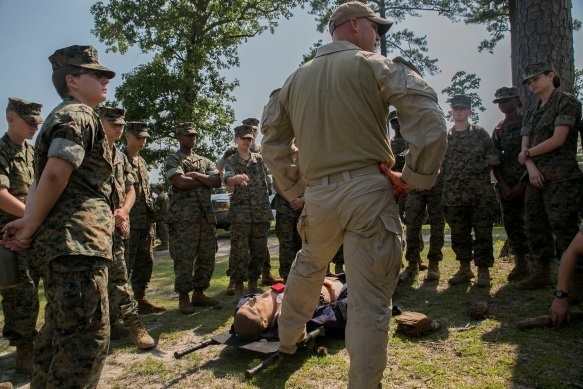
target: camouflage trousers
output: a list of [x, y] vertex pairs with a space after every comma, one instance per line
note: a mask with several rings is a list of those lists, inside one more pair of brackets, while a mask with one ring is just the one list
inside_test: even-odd
[[131, 285], [134, 292], [141, 291], [145, 291], [152, 275], [153, 267], [152, 233], [151, 229], [130, 229], [130, 238], [126, 241], [125, 256], [126, 266]]
[[[271, 269], [272, 269], [270, 253], [268, 247], [266, 247], [265, 260], [262, 266], [262, 272], [270, 273]], [[232, 259], [234, 258], [233, 253], [233, 248], [231, 245], [229, 252], [229, 267], [226, 272], [226, 275], [229, 276], [231, 275], [231, 270], [233, 267]], [[277, 229], [277, 225], [276, 223], [276, 227]]]
[[115, 323], [121, 319], [127, 325], [140, 322], [137, 309], [137, 303], [133, 296], [128, 283], [127, 271], [124, 257], [125, 245], [121, 236], [116, 230], [114, 234], [113, 245], [113, 261], [108, 264], [108, 287], [109, 307], [110, 323]]
[[430, 190], [408, 192], [405, 208], [406, 240], [406, 250], [405, 257], [408, 262], [421, 262], [421, 252], [423, 249], [422, 226], [427, 212], [430, 228], [430, 244], [427, 256], [429, 261], [441, 261], [443, 257], [442, 249], [444, 245], [444, 234], [445, 220], [444, 209], [442, 203], [442, 198], [443, 186], [435, 187]]
[[10, 341], [11, 346], [16, 346], [28, 344], [32, 344], [33, 340], [37, 333], [36, 326], [39, 310], [38, 287], [40, 276], [40, 272], [30, 265], [25, 254], [18, 254], [19, 268], [19, 275], [20, 285], [16, 287], [7, 289], [0, 290], [0, 294], [2, 297], [2, 307], [4, 315], [4, 326], [2, 330], [3, 337]]
[[262, 266], [268, 259], [268, 253], [267, 244], [270, 222], [260, 222], [258, 223], [232, 223], [230, 231], [231, 237], [231, 256], [230, 261], [231, 265], [231, 279], [235, 282], [253, 281], [258, 279], [262, 271]]
[[47, 301], [45, 309], [45, 322], [34, 342], [33, 359], [33, 374], [30, 387], [34, 389], [41, 388], [95, 388], [98, 384], [108, 350], [110, 330], [107, 288], [107, 276], [106, 261], [102, 258], [83, 256], [63, 256], [52, 260], [43, 271], [44, 288]]
[[578, 224], [578, 216], [582, 204], [583, 184], [580, 179], [557, 183], [545, 182], [542, 190], [531, 185], [527, 186], [525, 195], [526, 217], [526, 230], [530, 246], [531, 257], [533, 261], [550, 262], [552, 258], [560, 257], [579, 231]]
[[492, 230], [496, 204], [493, 202], [484, 201], [476, 204], [457, 206], [444, 206], [446, 220], [450, 227], [451, 231], [452, 248], [458, 261], [469, 261], [474, 260], [476, 266], [492, 267], [494, 262]]
[[169, 225], [170, 229], [170, 254], [174, 262], [175, 286], [176, 293], [188, 293], [194, 290], [202, 291], [208, 289], [212, 275], [214, 271], [216, 247], [216, 224], [207, 222], [206, 218], [202, 218], [189, 223], [173, 223]]
[[160, 221], [161, 222], [156, 222], [156, 233], [158, 238], [160, 239], [161, 243], [168, 243], [169, 241], [169, 228], [168, 224]]
[[300, 213], [297, 213], [296, 216], [291, 216], [277, 211], [276, 216], [276, 223], [275, 230], [279, 243], [279, 264], [280, 262], [279, 273], [280, 277], [287, 278], [292, 264], [296, 257], [297, 253], [302, 248], [302, 243], [301, 238], [297, 230], [297, 223], [299, 219]]
[[525, 192], [517, 198], [512, 200], [505, 200], [499, 190], [499, 196], [502, 213], [502, 218], [504, 226], [509, 242], [511, 248], [514, 254], [523, 256], [529, 253], [529, 248], [528, 239], [526, 234], [525, 215]]

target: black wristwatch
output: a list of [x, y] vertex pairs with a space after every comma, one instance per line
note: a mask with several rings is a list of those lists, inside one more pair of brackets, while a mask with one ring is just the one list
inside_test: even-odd
[[567, 292], [564, 292], [560, 290], [556, 290], [554, 293], [554, 296], [557, 298], [565, 298], [569, 296]]
[[529, 149], [525, 150], [523, 153], [524, 157], [528, 157], [527, 158], [530, 156]]

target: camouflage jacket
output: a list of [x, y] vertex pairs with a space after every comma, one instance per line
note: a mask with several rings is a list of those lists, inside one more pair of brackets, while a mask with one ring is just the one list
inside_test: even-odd
[[[209, 223], [216, 223], [216, 218], [212, 207], [211, 196], [211, 188], [206, 186], [202, 186], [196, 189], [180, 189], [172, 185], [172, 197], [170, 201], [169, 213], [166, 219], [168, 223], [183, 222], [195, 222], [204, 216]], [[217, 168], [209, 159], [198, 155], [193, 152], [189, 155], [185, 154], [179, 150], [168, 156], [165, 162], [165, 173], [168, 180], [173, 176], [177, 174], [183, 175], [190, 172], [197, 172], [208, 175], [215, 176], [219, 175]]]
[[160, 193], [162, 194], [158, 195], [154, 201], [154, 207], [164, 218], [168, 214], [169, 208], [169, 199], [167, 194], [165, 193]]
[[450, 206], [469, 205], [484, 201], [495, 200], [495, 196], [491, 182], [489, 166], [499, 165], [499, 158], [496, 152], [491, 137], [481, 126], [471, 125], [465, 131], [457, 131], [453, 128], [449, 129], [447, 133], [448, 144], [442, 164], [442, 173], [444, 182], [443, 201], [443, 206]]
[[113, 171], [114, 183], [113, 204], [114, 210], [124, 206], [126, 197], [126, 186], [134, 185], [135, 181], [132, 170], [132, 167], [128, 160], [127, 156], [114, 146], [113, 151]]
[[289, 216], [293, 217], [297, 217], [301, 214], [302, 210], [294, 211], [286, 200], [278, 194], [276, 193], [272, 201], [272, 208], [277, 212]]
[[540, 103], [528, 110], [523, 123], [522, 135], [529, 137], [531, 148], [545, 141], [553, 136], [555, 127], [564, 125], [570, 127], [569, 133], [563, 145], [552, 151], [532, 158], [538, 168], [544, 176], [545, 181], [558, 182], [575, 179], [583, 175], [576, 160], [577, 146], [577, 129], [581, 127], [582, 106], [580, 102], [573, 96], [555, 89], [546, 104], [541, 108]]
[[111, 260], [112, 256], [112, 237], [114, 229], [112, 202], [112, 150], [109, 146], [99, 118], [90, 107], [68, 98], [58, 105], [47, 117], [37, 137], [35, 163], [35, 178], [38, 183], [49, 159], [55, 157], [63, 159], [74, 165], [74, 169], [63, 192], [36, 233], [33, 244], [33, 254], [35, 263], [40, 266], [39, 260], [48, 261], [63, 255], [80, 255], [100, 257]]
[[236, 186], [232, 195], [228, 218], [230, 222], [248, 223], [261, 222], [268, 222], [272, 220], [272, 215], [269, 200], [267, 181], [267, 172], [261, 155], [256, 153], [251, 152], [248, 160], [241, 159], [237, 152], [227, 159], [225, 165], [225, 180], [238, 174], [246, 174], [250, 180], [246, 186]]
[[[217, 161], [217, 165], [222, 166], [224, 167], [227, 159], [231, 156], [235, 154], [237, 151], [237, 146], [230, 146], [230, 147], [226, 149], [221, 158]], [[261, 147], [260, 145], [256, 145], [252, 147], [251, 146], [250, 151], [254, 153], [260, 153], [261, 151]]]
[[134, 181], [134, 187], [136, 195], [136, 199], [133, 207], [130, 213], [130, 221], [132, 229], [151, 229], [151, 212], [153, 209], [153, 201], [150, 193], [149, 180], [149, 172], [145, 160], [140, 156], [135, 160], [130, 156], [126, 146], [122, 151], [126, 156], [132, 170]]
[[395, 159], [395, 163], [391, 170], [402, 172], [405, 162], [405, 156], [407, 149], [408, 151], [409, 146], [404, 138], [400, 137], [394, 137], [390, 139], [390, 147]]
[[[6, 188], [10, 194], [19, 200], [24, 203], [27, 194], [34, 179], [34, 166], [33, 162], [34, 156], [34, 148], [25, 142], [24, 146], [17, 145], [12, 142], [6, 133], [0, 140], [0, 188]], [[0, 226], [4, 226], [7, 223], [16, 219], [18, 217], [0, 210]]]
[[522, 143], [522, 124], [524, 117], [520, 114], [518, 122], [508, 125], [505, 120], [501, 121], [496, 127], [492, 133], [492, 137], [494, 148], [498, 154], [500, 161], [499, 170], [505, 182], [511, 187], [517, 185], [527, 169], [518, 162], [518, 156], [521, 151]]

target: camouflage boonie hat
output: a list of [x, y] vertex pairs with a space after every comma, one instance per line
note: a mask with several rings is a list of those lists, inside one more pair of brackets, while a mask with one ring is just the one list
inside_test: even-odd
[[195, 124], [191, 122], [184, 122], [186, 123], [181, 123], [174, 127], [175, 135], [177, 136], [181, 135], [198, 134]]
[[234, 129], [235, 135], [235, 137], [240, 138], [249, 138], [253, 139], [254, 138], [253, 133], [253, 127], [249, 125], [243, 125], [239, 126]]
[[126, 125], [126, 131], [127, 131], [133, 135], [139, 137], [144, 137], [149, 138], [151, 137], [149, 133], [148, 132], [148, 128], [147, 123], [143, 122], [127, 122]]
[[548, 63], [544, 62], [537, 63], [533, 63], [526, 66], [523, 79], [521, 83], [523, 85], [527, 84], [528, 80], [529, 79], [543, 73], [547, 71], [552, 71], [556, 73], [552, 65]]
[[115, 77], [115, 72], [99, 64], [97, 50], [92, 46], [83, 46], [75, 45], [64, 48], [55, 51], [54, 54], [49, 57], [49, 61], [51, 62], [53, 70], [54, 71], [65, 66], [75, 66], [87, 69], [99, 71], [103, 72], [107, 78], [111, 79]]
[[378, 25], [378, 34], [382, 37], [390, 28], [393, 24], [393, 20], [389, 18], [380, 18], [371, 8], [359, 1], [351, 1], [340, 5], [333, 13], [330, 18], [328, 26], [330, 34], [338, 27], [353, 18], [367, 18]]
[[504, 87], [497, 89], [495, 93], [495, 98], [492, 103], [498, 103], [502, 101], [514, 98], [519, 98], [520, 94], [518, 88], [514, 87]]
[[471, 108], [471, 99], [469, 96], [465, 95], [457, 95], [453, 96], [450, 102], [450, 104], [452, 108], [459, 107], [464, 107], [472, 109]]
[[99, 116], [104, 119], [114, 124], [120, 124], [125, 125], [126, 123], [124, 119], [125, 115], [125, 110], [121, 108], [109, 107], [99, 107]]
[[389, 112], [388, 120], [389, 122], [394, 120], [398, 120], [397, 112], [396, 110]]
[[7, 109], [13, 111], [30, 125], [34, 125], [43, 123], [44, 121], [41, 115], [42, 104], [35, 103], [27, 101], [22, 99], [16, 98], [9, 98], [8, 101]]

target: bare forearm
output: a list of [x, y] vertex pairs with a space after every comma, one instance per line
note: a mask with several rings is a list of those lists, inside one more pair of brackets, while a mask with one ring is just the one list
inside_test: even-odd
[[186, 176], [193, 179], [210, 188], [217, 188], [221, 186], [221, 180], [220, 176], [202, 174], [197, 172], [188, 172], [190, 173], [186, 173]]
[[0, 209], [5, 212], [9, 214], [13, 215], [17, 217], [24, 217], [25, 207], [24, 203], [19, 200], [9, 193], [5, 187], [0, 190]]
[[583, 235], [580, 231], [575, 237], [572, 242], [562, 255], [558, 273], [558, 280], [557, 289], [568, 292], [571, 279], [579, 256], [583, 255]]
[[125, 211], [129, 213], [131, 210], [135, 202], [136, 198], [135, 190], [132, 184], [128, 186], [126, 186], [126, 198], [123, 207]]
[[545, 154], [561, 147], [564, 143], [571, 127], [565, 126], [559, 126], [555, 128], [552, 138], [551, 137], [528, 150], [531, 157]]

